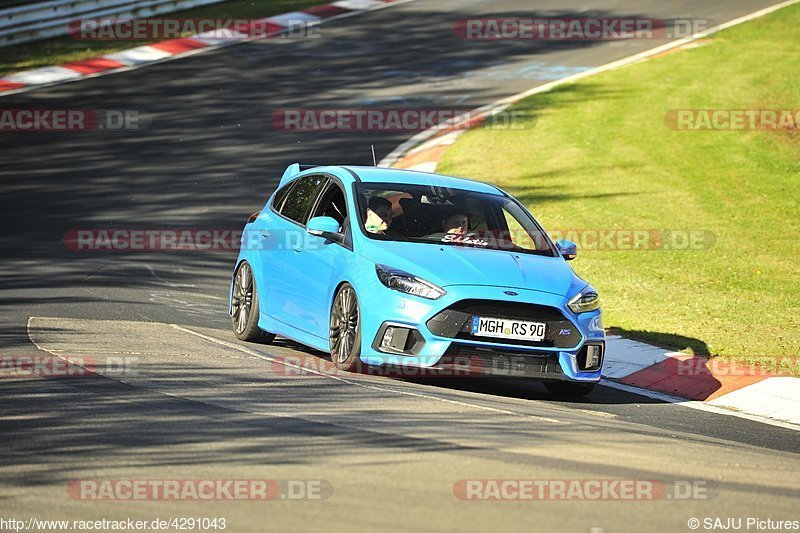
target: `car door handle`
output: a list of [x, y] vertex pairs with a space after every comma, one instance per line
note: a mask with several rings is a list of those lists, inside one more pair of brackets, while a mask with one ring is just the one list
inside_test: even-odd
[[300, 252], [303, 250], [303, 246], [299, 243], [293, 243], [291, 246], [294, 251], [296, 252]]
[[265, 229], [260, 232], [263, 237], [268, 238], [271, 236], [271, 232], [268, 230]]

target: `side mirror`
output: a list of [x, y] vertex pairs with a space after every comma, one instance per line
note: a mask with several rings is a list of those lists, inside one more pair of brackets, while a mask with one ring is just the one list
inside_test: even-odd
[[338, 242], [342, 242], [343, 236], [340, 230], [340, 225], [334, 218], [325, 216], [318, 216], [310, 219], [306, 226], [306, 231], [311, 235], [322, 237], [326, 239]]
[[562, 240], [557, 241], [556, 244], [557, 249], [564, 259], [568, 261], [575, 259], [577, 255], [577, 245], [573, 242], [561, 239]]

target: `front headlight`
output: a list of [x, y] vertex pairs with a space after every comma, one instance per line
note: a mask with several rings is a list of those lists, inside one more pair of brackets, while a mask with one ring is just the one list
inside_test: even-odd
[[600, 308], [601, 304], [600, 298], [596, 290], [590, 286], [588, 286], [568, 302], [568, 307], [576, 314], [595, 310]]
[[383, 265], [376, 265], [376, 273], [381, 282], [388, 288], [416, 296], [429, 299], [437, 299], [445, 294], [445, 290], [425, 280], [403, 271]]

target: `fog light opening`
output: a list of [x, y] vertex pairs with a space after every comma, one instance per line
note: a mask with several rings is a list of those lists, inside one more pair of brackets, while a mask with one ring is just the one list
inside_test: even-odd
[[584, 371], [595, 371], [601, 369], [603, 358], [603, 345], [591, 344], [586, 344], [577, 355], [576, 360], [579, 370]]
[[373, 347], [381, 352], [402, 355], [416, 356], [420, 352], [425, 341], [416, 329], [410, 326], [384, 324], [380, 329], [373, 342]]

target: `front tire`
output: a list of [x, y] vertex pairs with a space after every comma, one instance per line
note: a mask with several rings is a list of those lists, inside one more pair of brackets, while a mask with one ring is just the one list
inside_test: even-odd
[[354, 289], [350, 284], [346, 283], [339, 288], [334, 298], [331, 310], [329, 335], [331, 359], [335, 366], [341, 370], [353, 372], [358, 369], [360, 361], [361, 335], [360, 317], [358, 299]]
[[593, 391], [597, 383], [575, 383], [554, 381], [552, 382], [544, 382], [546, 389], [553, 395], [562, 397], [575, 398], [587, 395]]
[[260, 314], [258, 298], [254, 276], [249, 263], [243, 261], [239, 266], [234, 277], [234, 282], [231, 302], [232, 324], [235, 335], [238, 339], [243, 341], [271, 343], [276, 335], [259, 329], [258, 322]]

